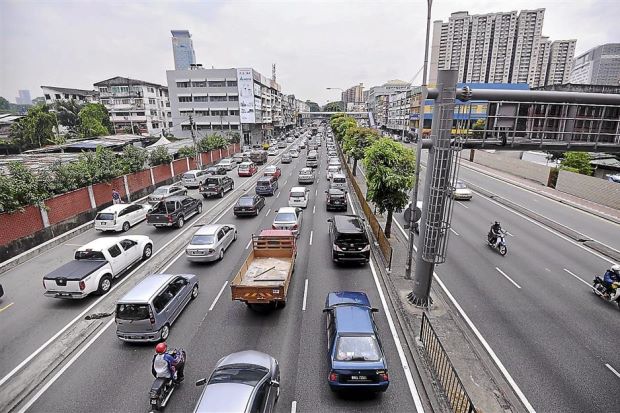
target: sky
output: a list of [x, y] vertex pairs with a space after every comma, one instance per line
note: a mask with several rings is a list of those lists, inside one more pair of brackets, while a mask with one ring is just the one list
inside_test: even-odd
[[[170, 29], [188, 29], [192, 35], [198, 64], [215, 68], [252, 67], [270, 78], [272, 62], [277, 64], [277, 80], [285, 94], [293, 93], [302, 100], [310, 99], [321, 105], [340, 98], [340, 91], [325, 88], [347, 88], [361, 82], [367, 88], [395, 78], [420, 84], [423, 61], [426, 15], [426, 0], [228, 0], [224, 1], [110, 0], [0, 0], [0, 95], [14, 103], [19, 89], [29, 89], [33, 98], [42, 95], [40, 85], [88, 89], [95, 83], [117, 75], [166, 85], [166, 70], [174, 69]], [[447, 20], [451, 13], [463, 10], [475, 14], [546, 7], [543, 34], [553, 39], [577, 39], [577, 54], [601, 44], [620, 41], [620, 0], [478, 0], [474, 1], [434, 0], [431, 20]]]

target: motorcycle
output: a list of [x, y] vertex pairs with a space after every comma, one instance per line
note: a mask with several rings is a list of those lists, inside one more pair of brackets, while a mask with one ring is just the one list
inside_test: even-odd
[[505, 256], [507, 252], [507, 248], [505, 240], [505, 236], [506, 232], [505, 231], [501, 231], [499, 236], [498, 234], [499, 241], [500, 242], [496, 244], [494, 238], [493, 240], [494, 236], [490, 231], [487, 238], [488, 244], [491, 247], [496, 250], [501, 254], [499, 255]]
[[[613, 299], [603, 280], [600, 276], [595, 276], [592, 287], [593, 292], [598, 296], [606, 301], [611, 302], [615, 301], [620, 309], [620, 294], [617, 294]], [[614, 289], [620, 288], [620, 282], [616, 282], [612, 284]]]
[[[178, 381], [171, 378], [160, 378], [156, 377], [150, 389], [150, 404], [153, 411], [159, 411], [163, 410], [168, 402], [173, 392], [180, 383]], [[186, 360], [186, 353], [183, 349], [179, 349], [175, 356], [179, 368], [183, 368]]]

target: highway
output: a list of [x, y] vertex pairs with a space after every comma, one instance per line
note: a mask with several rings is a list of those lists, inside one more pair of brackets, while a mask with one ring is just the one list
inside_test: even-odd
[[[617, 347], [620, 334], [620, 316], [617, 305], [605, 302], [594, 295], [589, 287], [595, 274], [600, 274], [612, 264], [610, 260], [523, 216], [478, 193], [474, 193], [473, 201], [457, 201], [454, 207], [447, 262], [436, 267], [436, 272], [512, 376], [536, 411], [557, 412], [615, 411], [620, 399], [620, 355]], [[620, 250], [620, 226], [515, 186], [507, 184], [462, 166], [459, 177], [509, 199]], [[508, 254], [502, 257], [486, 245], [486, 235], [493, 220], [499, 220], [510, 234], [507, 238]], [[396, 214], [401, 230], [404, 223], [402, 214]]]
[[[235, 218], [231, 208], [238, 197], [225, 196], [227, 209], [215, 219], [220, 223], [232, 223], [238, 227], [239, 239], [230, 247], [222, 261], [211, 264], [192, 264], [181, 254], [166, 266], [165, 273], [197, 273], [200, 278], [200, 295], [185, 310], [171, 329], [169, 345], [186, 349], [188, 356], [185, 383], [172, 396], [169, 411], [192, 411], [202, 389], [193, 385], [195, 380], [209, 375], [216, 362], [226, 354], [245, 349], [255, 349], [269, 353], [279, 361], [281, 369], [281, 395], [277, 405], [278, 411], [327, 411], [415, 411], [413, 396], [415, 388], [409, 386], [403, 365], [411, 362], [400, 358], [397, 348], [399, 338], [390, 327], [385, 309], [380, 297], [378, 277], [372, 272], [372, 265], [347, 267], [337, 266], [331, 262], [327, 220], [333, 213], [325, 211], [324, 192], [327, 188], [323, 165], [317, 168], [319, 179], [311, 188], [311, 200], [305, 212], [298, 246], [298, 256], [286, 308], [268, 313], [257, 313], [230, 299], [228, 284], [247, 256], [250, 236], [263, 228], [270, 228], [276, 208], [286, 206], [288, 191], [297, 184], [297, 173], [305, 164], [305, 150], [301, 150], [301, 157], [282, 167], [279, 192], [268, 199], [258, 218]], [[153, 380], [150, 371], [154, 345], [128, 345], [115, 338], [115, 323], [111, 321], [83, 347], [81, 356], [71, 359], [63, 371], [48, 383], [27, 406], [31, 412], [148, 411], [148, 391]], [[327, 292], [347, 289], [367, 292], [374, 306], [381, 309], [376, 318], [388, 360], [391, 384], [386, 394], [358, 398], [340, 397], [330, 392], [327, 383], [328, 370], [324, 316], [322, 312]], [[4, 375], [88, 306], [92, 299], [76, 302], [43, 298], [40, 283], [42, 269], [56, 266], [67, 260], [75, 246], [102, 235], [89, 231], [65, 244], [39, 256], [2, 276], [5, 289], [17, 292], [12, 298], [16, 303], [0, 317], [4, 333], [1, 338], [2, 354], [0, 364]], [[142, 223], [129, 232], [150, 235], [158, 249], [179, 230], [157, 230]], [[205, 213], [217, 201], [205, 201]]]

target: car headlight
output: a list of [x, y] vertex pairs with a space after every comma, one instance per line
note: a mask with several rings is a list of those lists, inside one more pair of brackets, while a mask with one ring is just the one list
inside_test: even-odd
[[370, 251], [370, 245], [367, 245], [360, 251], [365, 252]]
[[333, 244], [333, 250], [338, 252], [342, 252], [343, 251], [337, 244]]

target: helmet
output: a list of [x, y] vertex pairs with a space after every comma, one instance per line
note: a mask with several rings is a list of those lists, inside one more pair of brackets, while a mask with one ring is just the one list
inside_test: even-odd
[[156, 345], [155, 350], [158, 354], [162, 354], [166, 352], [167, 350], [167, 344], [164, 342], [162, 342]]
[[619, 275], [620, 275], [620, 265], [616, 264], [611, 267], [611, 269], [612, 271]]
[[495, 221], [494, 225], [500, 225], [500, 222], [499, 221]]

